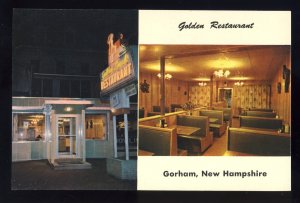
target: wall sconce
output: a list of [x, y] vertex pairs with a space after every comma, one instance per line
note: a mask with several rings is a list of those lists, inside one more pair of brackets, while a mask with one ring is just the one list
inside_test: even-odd
[[198, 85], [201, 86], [206, 86], [208, 84], [205, 82], [199, 82]]
[[234, 85], [239, 86], [243, 86], [244, 84], [244, 82], [243, 82], [237, 81], [239, 82], [235, 82]]

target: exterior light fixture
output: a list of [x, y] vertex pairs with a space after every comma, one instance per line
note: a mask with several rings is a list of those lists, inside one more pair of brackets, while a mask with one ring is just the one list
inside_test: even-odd
[[74, 109], [71, 107], [66, 107], [64, 110], [68, 112], [72, 111]]

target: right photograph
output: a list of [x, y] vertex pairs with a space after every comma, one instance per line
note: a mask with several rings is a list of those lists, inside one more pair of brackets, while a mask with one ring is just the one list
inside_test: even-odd
[[139, 109], [138, 156], [290, 156], [291, 124], [291, 47], [287, 45], [153, 45], [141, 44], [139, 48], [139, 93], [138, 103]]

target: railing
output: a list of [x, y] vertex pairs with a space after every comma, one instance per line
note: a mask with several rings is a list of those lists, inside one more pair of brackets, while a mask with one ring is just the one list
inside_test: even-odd
[[139, 122], [142, 122], [154, 120], [161, 119], [176, 115], [182, 114], [186, 114], [188, 112], [186, 111], [177, 111], [179, 112], [174, 112], [165, 114], [164, 116], [160, 115], [151, 116], [149, 117], [141, 118], [140, 117]]

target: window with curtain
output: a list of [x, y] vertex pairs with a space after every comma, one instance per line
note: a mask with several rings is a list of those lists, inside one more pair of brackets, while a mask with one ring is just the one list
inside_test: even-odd
[[105, 114], [86, 114], [85, 117], [85, 129], [86, 139], [90, 139], [105, 140], [107, 139], [107, 115]]

